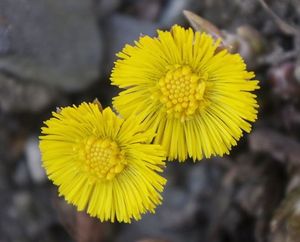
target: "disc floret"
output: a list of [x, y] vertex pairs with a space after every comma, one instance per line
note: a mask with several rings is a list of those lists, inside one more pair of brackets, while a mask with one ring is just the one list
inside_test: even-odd
[[193, 115], [200, 106], [204, 98], [204, 96], [207, 78], [207, 74], [199, 74], [193, 71], [192, 68], [187, 65], [179, 66], [181, 65], [175, 65], [174, 67], [167, 71], [166, 75], [162, 77], [159, 81], [160, 92], [160, 100], [165, 106], [169, 115], [173, 115], [177, 118], [181, 118], [182, 122], [186, 119], [191, 115]]
[[81, 150], [82, 157], [85, 162], [84, 163], [85, 171], [89, 172], [94, 175], [101, 179], [111, 180], [118, 174], [122, 172], [126, 165], [124, 154], [120, 149], [116, 142], [106, 138], [97, 138], [92, 136], [87, 139], [82, 147], [82, 152]]

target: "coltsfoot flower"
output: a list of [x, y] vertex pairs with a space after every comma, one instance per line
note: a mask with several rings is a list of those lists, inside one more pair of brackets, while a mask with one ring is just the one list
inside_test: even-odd
[[162, 199], [160, 194], [166, 181], [159, 173], [165, 165], [164, 161], [165, 153], [160, 145], [148, 144], [153, 138], [154, 132], [145, 130], [142, 124], [133, 116], [125, 120], [119, 117], [109, 108], [102, 110], [101, 106], [95, 103], [83, 103], [79, 106], [62, 108], [59, 112], [53, 112], [53, 117], [45, 122], [46, 127], [42, 127], [42, 135], [40, 139], [40, 147], [44, 167], [49, 177], [59, 188], [59, 192], [68, 202], [73, 204], [80, 210], [86, 210], [92, 216], [97, 216], [102, 222], [106, 220], [124, 222], [130, 222], [132, 218], [137, 220], [147, 211], [154, 212], [155, 207], [160, 204]]
[[170, 160], [177, 159], [183, 162], [188, 156], [196, 160], [213, 155], [219, 155], [228, 154], [232, 146], [236, 145], [244, 131], [251, 132], [251, 122], [256, 121], [258, 105], [256, 99], [256, 95], [251, 92], [259, 88], [257, 80], [252, 80], [255, 73], [246, 71], [246, 65], [239, 54], [231, 54], [225, 49], [220, 49], [220, 40], [215, 41], [211, 36], [205, 33], [194, 32], [190, 29], [185, 29], [179, 26], [175, 26], [169, 31], [158, 31], [158, 37], [154, 38], [143, 36], [136, 42], [134, 46], [126, 45], [122, 51], [116, 55], [120, 58], [116, 62], [111, 77], [112, 84], [124, 88], [114, 100], [113, 105], [124, 118], [134, 114], [139, 115], [147, 127], [154, 129], [157, 133], [154, 139], [154, 143], [161, 144], [165, 149]]

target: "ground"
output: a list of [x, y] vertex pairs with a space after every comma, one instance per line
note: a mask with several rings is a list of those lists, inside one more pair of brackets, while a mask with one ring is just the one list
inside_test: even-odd
[[[139, 0], [86, 0], [70, 0], [62, 2], [58, 0], [29, 1], [3, 0], [0, 4], [0, 200], [0, 242], [63, 241], [94, 242], [111, 241], [177, 242], [181, 241], [202, 242], [298, 242], [300, 233], [300, 108], [299, 104], [300, 84], [300, 2], [296, 0], [268, 0], [264, 6], [263, 1], [247, 0]], [[57, 190], [48, 180], [41, 166], [38, 144], [38, 138], [43, 121], [50, 117], [52, 111], [58, 107], [99, 99], [104, 106], [111, 105], [111, 99], [116, 93], [116, 89], [110, 86], [109, 76], [116, 54], [125, 43], [131, 43], [141, 34], [155, 35], [156, 28], [169, 29], [173, 24], [190, 25], [182, 13], [184, 9], [190, 10], [212, 22], [224, 32], [233, 46], [245, 59], [249, 69], [255, 71], [261, 87], [257, 93], [260, 105], [258, 121], [254, 124], [252, 132], [244, 137], [228, 156], [209, 159], [194, 163], [190, 161], [184, 164], [170, 163], [164, 174], [169, 180], [164, 193], [164, 203], [158, 209], [155, 215], [147, 215], [140, 221], [129, 225], [102, 223], [89, 217], [84, 213], [78, 213], [57, 196]]]

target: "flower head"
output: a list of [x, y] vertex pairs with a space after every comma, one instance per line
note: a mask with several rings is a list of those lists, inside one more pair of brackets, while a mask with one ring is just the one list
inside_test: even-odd
[[247, 71], [244, 62], [239, 54], [230, 54], [226, 49], [220, 50], [220, 41], [216, 41], [208, 34], [198, 32], [194, 33], [192, 29], [185, 29], [175, 25], [170, 31], [158, 31], [158, 37], [154, 38], [143, 36], [136, 42], [134, 46], [126, 45], [122, 51], [116, 55], [120, 58], [116, 61], [111, 78], [113, 84], [126, 89], [114, 98], [114, 105], [123, 117], [127, 117], [133, 113], [139, 115], [147, 127], [153, 128], [157, 133], [153, 141], [161, 145], [166, 149], [169, 160], [178, 159], [183, 162], [188, 156], [199, 160], [206, 156], [228, 154], [231, 148], [242, 135], [243, 131], [249, 132], [251, 128], [250, 122], [256, 121], [258, 107], [255, 94], [250, 92], [258, 88], [258, 80], [251, 80], [255, 73]]
[[106, 220], [124, 222], [130, 222], [132, 218], [138, 220], [147, 210], [154, 212], [155, 207], [162, 202], [160, 193], [166, 180], [158, 174], [164, 166], [164, 152], [160, 145], [149, 144], [155, 134], [151, 131], [146, 131], [134, 116], [124, 120], [115, 115], [109, 107], [103, 110], [97, 103], [83, 103], [79, 106], [67, 107], [57, 112], [53, 112], [53, 117], [45, 122], [46, 126], [42, 128], [42, 135], [40, 139], [40, 147], [42, 155], [43, 164], [49, 177], [59, 188], [59, 193], [64, 196], [67, 201], [77, 206], [78, 210], [86, 210], [92, 216], [97, 216], [102, 222]]

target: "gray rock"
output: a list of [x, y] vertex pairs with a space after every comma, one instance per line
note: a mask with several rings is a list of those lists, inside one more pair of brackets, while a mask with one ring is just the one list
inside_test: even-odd
[[19, 186], [25, 186], [29, 184], [30, 182], [30, 177], [28, 169], [26, 164], [25, 161], [21, 160], [20, 160], [17, 165], [15, 170], [12, 176], [14, 183]]
[[15, 219], [20, 219], [18, 218], [22, 217], [26, 218], [26, 225], [22, 228], [24, 228], [26, 234], [31, 237], [32, 236], [38, 233], [38, 232], [40, 228], [39, 221], [35, 219], [34, 218], [34, 214], [36, 210], [35, 203], [33, 200], [34, 199], [32, 195], [27, 191], [22, 191], [15, 193], [13, 197], [12, 198], [12, 203], [13, 207], [10, 208], [11, 217]]
[[104, 63], [105, 67], [105, 72], [110, 73], [113, 63], [116, 59], [116, 53], [122, 50], [125, 44], [133, 44], [136, 39], [137, 41], [140, 35], [146, 34], [152, 36], [154, 36], [158, 27], [158, 25], [154, 23], [147, 21], [142, 21], [136, 18], [120, 14], [114, 14], [105, 21], [103, 26], [105, 35], [105, 43], [107, 43], [106, 54], [106, 58], [105, 58], [108, 62]]
[[192, 0], [172, 0], [174, 1], [169, 1], [161, 15], [159, 21], [161, 25], [167, 28], [175, 24], [180, 24], [182, 25], [186, 21], [183, 14], [183, 10], [190, 10], [194, 12], [198, 12], [199, 9], [204, 5], [202, 1]]
[[[124, 225], [116, 241], [138, 241], [150, 237], [175, 242], [187, 241], [194, 242], [199, 241], [199, 237], [204, 238], [203, 228], [197, 225], [195, 221], [199, 216], [199, 207], [204, 205], [196, 199], [195, 194], [192, 193], [194, 188], [189, 187], [190, 183], [185, 180], [187, 179], [184, 174], [190, 175], [189, 172], [195, 169], [187, 169], [188, 165], [184, 166], [181, 164], [171, 164], [167, 168], [164, 175], [169, 179], [162, 195], [164, 199], [162, 205], [157, 207], [155, 214], [149, 214], [143, 215], [142, 220], [137, 222], [133, 222], [130, 226]], [[195, 172], [193, 176], [197, 175]]]
[[0, 160], [1, 164], [0, 165], [0, 194], [1, 192], [6, 190], [8, 186], [8, 174], [7, 167], [5, 165], [7, 164], [4, 164], [3, 160]]
[[167, 6], [165, 10], [161, 16], [160, 20], [161, 24], [165, 25], [166, 26], [170, 26], [174, 24], [175, 22], [179, 23], [178, 22], [182, 23], [183, 21], [183, 16], [182, 11], [186, 9], [190, 1], [182, 0], [175, 0], [173, 1], [169, 1]]
[[0, 241], [10, 241], [14, 242], [19, 241], [27, 242], [36, 241], [42, 241], [39, 239], [43, 237], [43, 241], [58, 241], [58, 239], [48, 240], [50, 233], [49, 226], [58, 222], [56, 215], [51, 205], [51, 201], [49, 193], [50, 191], [44, 188], [38, 189], [34, 189], [33, 191], [27, 190], [22, 190], [4, 193], [0, 199], [1, 206], [0, 235]]
[[21, 192], [16, 192], [12, 198], [13, 202], [13, 205], [16, 211], [14, 212], [10, 211], [10, 213], [8, 213], [14, 217], [16, 212], [21, 214], [28, 213], [32, 205], [32, 198], [29, 192], [25, 191], [19, 191]]
[[10, 47], [9, 32], [10, 28], [6, 26], [5, 27], [2, 23], [2, 26], [0, 21], [0, 54], [5, 54], [9, 51], [11, 46]]
[[78, 90], [87, 86], [99, 76], [99, 70], [101, 58], [101, 40], [99, 30], [97, 26], [97, 19], [93, 11], [93, 1], [71, 0], [59, 1], [61, 0], [0, 0], [0, 70], [22, 80], [31, 80], [40, 83], [61, 88], [70, 91]]
[[209, 160], [203, 161], [201, 165], [195, 165], [190, 168], [188, 175], [186, 179], [188, 189], [193, 196], [196, 197], [200, 196], [204, 197], [208, 197], [213, 195], [215, 191], [219, 186], [220, 181], [224, 174], [223, 175], [225, 168], [217, 163], [223, 164], [221, 163], [230, 162], [223, 158], [213, 158]]
[[34, 182], [38, 184], [42, 183], [47, 180], [45, 172], [41, 165], [41, 160], [40, 151], [38, 146], [39, 142], [37, 138], [38, 137], [30, 137], [27, 141], [25, 145], [25, 155], [28, 168], [31, 177]]
[[[172, 187], [167, 186], [165, 191], [163, 195], [164, 199], [163, 204], [157, 208], [155, 214], [149, 214], [143, 215], [142, 220], [133, 223], [129, 226], [123, 225], [122, 229], [116, 240], [117, 242], [126, 241], [136, 241], [144, 239], [150, 236], [155, 238], [166, 239], [167, 241], [178, 242], [185, 241], [185, 235], [181, 229], [180, 231], [180, 226], [183, 219], [184, 221], [186, 216], [182, 217], [185, 213], [186, 210], [190, 204], [190, 198], [188, 194], [181, 189], [177, 189]], [[196, 241], [192, 239], [194, 235], [190, 233], [189, 238], [191, 242]], [[188, 232], [192, 232], [190, 229]]]
[[46, 107], [55, 100], [57, 100], [59, 92], [53, 88], [48, 88], [40, 84], [31, 83], [19, 81], [7, 76], [3, 75], [2, 76], [0, 72], [0, 109], [6, 112], [14, 112], [31, 111], [35, 112], [40, 110]]
[[110, 1], [104, 0], [96, 0], [96, 7], [97, 15], [101, 18], [105, 17], [109, 15], [117, 9], [121, 4], [121, 0], [108, 0]]

